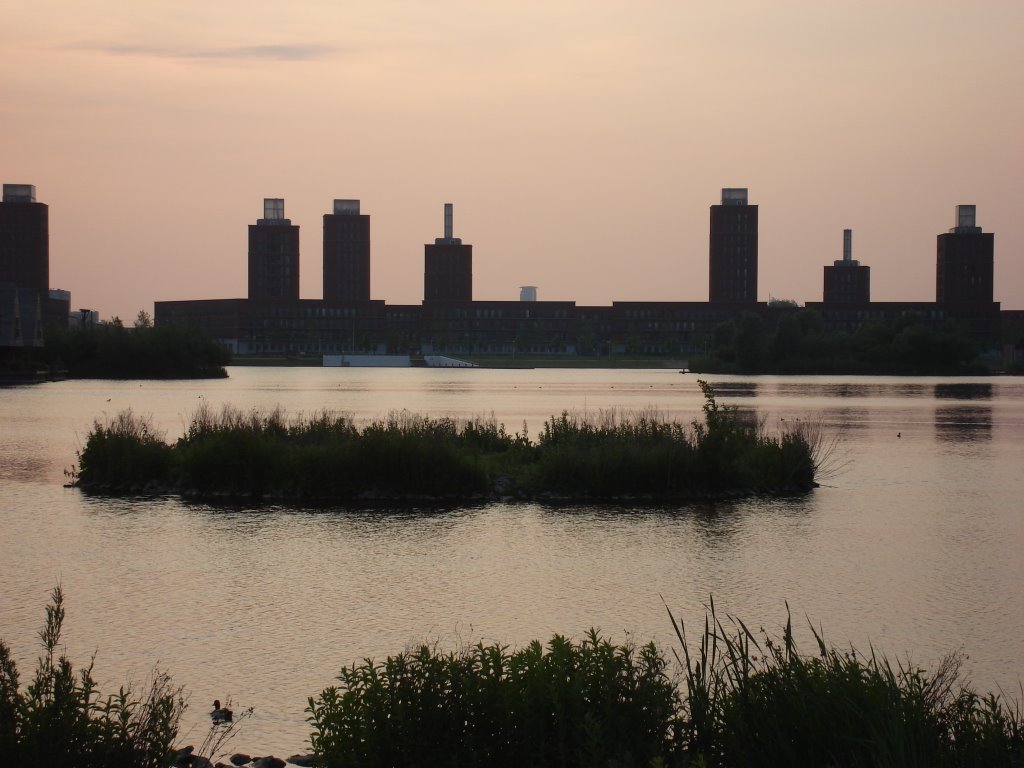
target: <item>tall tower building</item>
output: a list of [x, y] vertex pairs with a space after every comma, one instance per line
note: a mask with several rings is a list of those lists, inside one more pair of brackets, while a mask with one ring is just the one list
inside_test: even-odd
[[370, 301], [370, 216], [360, 214], [360, 200], [337, 200], [333, 200], [333, 213], [323, 215], [323, 296], [326, 301]]
[[993, 303], [994, 263], [994, 234], [984, 233], [976, 224], [976, 205], [957, 205], [955, 226], [946, 233], [937, 236], [936, 301], [942, 303]]
[[472, 302], [472, 245], [462, 244], [461, 239], [453, 237], [453, 205], [447, 202], [444, 207], [444, 237], [435, 239], [434, 245], [425, 244], [424, 303], [441, 302]]
[[299, 299], [299, 228], [284, 217], [284, 199], [264, 198], [264, 216], [248, 228], [249, 249], [248, 254], [248, 298], [253, 299]]
[[824, 284], [823, 303], [828, 304], [866, 304], [870, 302], [870, 267], [861, 264], [852, 258], [852, 229], [843, 229], [843, 259], [834, 261], [833, 266], [824, 266]]
[[710, 230], [709, 301], [715, 303], [757, 303], [758, 239], [758, 206], [748, 204], [748, 190], [744, 188], [723, 188], [721, 204], [710, 206]]
[[0, 283], [10, 283], [21, 289], [29, 289], [45, 300], [48, 296], [49, 278], [48, 206], [36, 201], [36, 191], [34, 185], [16, 184], [3, 184], [0, 206]]

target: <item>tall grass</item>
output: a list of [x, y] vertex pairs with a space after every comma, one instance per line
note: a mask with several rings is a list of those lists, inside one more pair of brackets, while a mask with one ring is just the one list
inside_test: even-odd
[[768, 436], [763, 424], [732, 408], [718, 404], [709, 385], [700, 382], [705, 396], [704, 419], [685, 426], [651, 409], [623, 416], [612, 410], [592, 415], [563, 414], [546, 421], [536, 445], [523, 433], [511, 434], [493, 418], [432, 418], [399, 410], [359, 428], [349, 416], [324, 411], [290, 418], [279, 408], [269, 412], [200, 406], [176, 444], [167, 447], [146, 422], [127, 411], [105, 422], [97, 421], [80, 456], [80, 485], [100, 489], [164, 484], [177, 490], [199, 494], [316, 502], [390, 498], [481, 498], [507, 496], [530, 498], [599, 499], [637, 496], [670, 499], [744, 491], [802, 490], [813, 486], [817, 465], [812, 433], [799, 429]]
[[28, 768], [63, 766], [74, 768], [156, 768], [165, 765], [176, 735], [185, 706], [181, 688], [173, 686], [166, 673], [156, 672], [140, 696], [125, 686], [115, 694], [102, 697], [92, 676], [92, 662], [76, 675], [70, 661], [58, 652], [65, 613], [63, 591], [59, 585], [53, 590], [44, 625], [39, 634], [43, 651], [32, 680], [24, 690], [19, 687], [18, 672], [7, 645], [0, 640], [0, 758], [3, 764]]
[[676, 654], [684, 670], [679, 759], [712, 768], [719, 766], [1024, 766], [1024, 721], [1019, 702], [1008, 702], [995, 694], [979, 696], [961, 676], [961, 655], [949, 655], [932, 674], [907, 662], [894, 665], [883, 656], [830, 646], [812, 625], [817, 653], [805, 656], [798, 652], [789, 615], [781, 638], [753, 632], [739, 619], [719, 620], [712, 602], [698, 643], [688, 641], [683, 625], [668, 611], [681, 648]]
[[753, 632], [739, 619], [719, 620], [712, 602], [699, 637], [692, 640], [669, 610], [680, 647], [673, 650], [680, 668], [676, 673], [656, 646], [615, 645], [592, 630], [578, 643], [556, 635], [545, 648], [537, 640], [517, 652], [495, 643], [444, 654], [426, 645], [379, 662], [368, 659], [341, 670], [336, 684], [308, 701], [312, 745], [319, 765], [328, 768], [403, 766], [699, 766], [709, 768], [740, 766], [955, 766], [959, 767], [1024, 766], [1024, 721], [1019, 703], [976, 693], [962, 677], [959, 655], [949, 656], [933, 674], [910, 664], [891, 664], [884, 656], [833, 647], [815, 630], [816, 654], [799, 653], [788, 616], [781, 638]]
[[87, 437], [83, 449], [78, 453], [77, 478], [88, 478], [97, 483], [122, 487], [165, 483], [169, 477], [171, 451], [162, 432], [155, 430], [149, 418], [135, 414], [130, 408], [103, 420], [97, 419]]

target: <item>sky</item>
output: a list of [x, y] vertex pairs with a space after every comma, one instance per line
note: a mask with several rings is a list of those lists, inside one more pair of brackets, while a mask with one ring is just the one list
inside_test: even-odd
[[245, 297], [247, 289], [247, 226], [262, 216], [263, 197], [285, 198], [285, 215], [301, 227], [301, 296], [322, 297], [322, 218], [336, 198], [357, 198], [372, 221], [371, 297], [396, 304], [422, 301], [424, 244], [443, 234], [443, 203], [454, 202], [455, 235], [474, 246], [474, 299], [516, 300], [521, 285], [538, 285], [538, 298], [604, 306], [614, 301], [706, 301], [708, 294], [708, 206], [719, 202], [722, 187], [746, 187], [759, 210], [759, 297], [821, 301], [823, 266], [842, 257], [842, 229], [853, 229], [853, 256], [871, 267], [874, 301], [933, 301], [936, 236], [952, 227], [957, 204], [977, 204], [979, 226], [995, 235], [995, 298], [1007, 309], [1024, 309], [1024, 5], [1020, 0], [734, 0], [723, 4], [682, 0], [295, 0], [285, 3], [167, 0], [0, 0], [0, 182], [35, 184], [39, 201], [50, 205], [50, 285], [72, 291], [72, 304], [128, 319], [160, 300]]

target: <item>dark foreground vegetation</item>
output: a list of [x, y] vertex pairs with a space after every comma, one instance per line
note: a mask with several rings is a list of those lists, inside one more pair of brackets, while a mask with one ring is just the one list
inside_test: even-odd
[[399, 500], [547, 499], [551, 500], [712, 498], [731, 493], [791, 492], [809, 489], [829, 448], [815, 426], [799, 422], [780, 435], [767, 435], [760, 424], [732, 408], [718, 404], [708, 384], [701, 382], [705, 396], [704, 419], [687, 426], [645, 412], [620, 420], [613, 412], [590, 418], [563, 414], [546, 422], [536, 444], [524, 433], [510, 434], [491, 418], [462, 421], [397, 413], [359, 429], [349, 417], [327, 413], [289, 420], [279, 411], [265, 413], [199, 408], [183, 436], [171, 446], [143, 419], [128, 411], [94, 425], [79, 456], [78, 483], [83, 489], [99, 492], [175, 491], [194, 496], [315, 503]]
[[803, 309], [782, 317], [772, 326], [755, 314], [747, 314], [716, 327], [706, 356], [691, 358], [689, 366], [693, 371], [725, 373], [946, 375], [984, 374], [991, 372], [979, 359], [979, 346], [952, 320], [939, 327], [929, 326], [920, 316], [909, 314], [890, 325], [880, 321], [864, 322], [852, 333], [828, 330], [819, 315], [812, 310]]
[[74, 378], [149, 379], [199, 378], [226, 377], [224, 366], [230, 363], [231, 354], [199, 329], [173, 325], [154, 326], [142, 324], [129, 329], [118, 323], [71, 329], [50, 328], [47, 332], [44, 351], [47, 365], [54, 369], [66, 371], [67, 376]]
[[691, 643], [676, 620], [681, 676], [674, 676], [666, 656], [655, 646], [614, 645], [593, 631], [578, 643], [556, 635], [545, 648], [537, 641], [514, 653], [500, 645], [480, 645], [455, 653], [442, 653], [425, 646], [378, 663], [368, 660], [342, 670], [336, 685], [309, 702], [313, 747], [321, 765], [333, 768], [382, 768], [389, 766], [587, 767], [596, 766], [771, 766], [1024, 766], [1024, 726], [1019, 703], [1008, 704], [996, 695], [978, 696], [960, 676], [959, 658], [950, 656], [935, 673], [828, 646], [817, 633], [818, 653], [807, 657], [798, 653], [789, 621], [781, 638], [751, 633], [741, 621], [718, 621], [712, 604], [700, 639]]
[[[882, 656], [832, 647], [815, 631], [816, 654], [799, 654], [789, 619], [780, 638], [750, 631], [740, 620], [719, 620], [711, 603], [700, 637], [693, 641], [669, 612], [680, 645], [669, 658], [656, 645], [615, 644], [593, 629], [579, 642], [557, 635], [545, 646], [536, 641], [519, 650], [483, 644], [447, 654], [427, 645], [378, 662], [367, 660], [342, 669], [336, 684], [308, 700], [312, 757], [290, 760], [326, 768], [546, 767], [575, 768], [785, 766], [911, 766], [979, 768], [1024, 766], [1024, 722], [1020, 702], [976, 693], [960, 673], [960, 656], [950, 656], [931, 674], [908, 663], [893, 665]], [[0, 760], [24, 768], [155, 768], [172, 765], [198, 768], [224, 756], [232, 728], [214, 724], [199, 751], [175, 745], [186, 703], [167, 675], [157, 672], [141, 698], [127, 688], [105, 698], [97, 690], [90, 665], [76, 675], [68, 658], [57, 656], [64, 613], [62, 589], [54, 589], [40, 638], [43, 650], [33, 680], [23, 689], [8, 647], [0, 640]]]
[[64, 615], [63, 592], [59, 586], [53, 590], [51, 604], [47, 606], [45, 624], [39, 635], [43, 648], [33, 677], [25, 689], [19, 688], [19, 675], [7, 645], [0, 639], [0, 763], [25, 768], [157, 768], [168, 764], [168, 756], [178, 734], [178, 728], [185, 705], [181, 689], [174, 687], [166, 674], [155, 671], [149, 684], [140, 696], [127, 687], [112, 695], [101, 696], [92, 675], [92, 664], [76, 674], [70, 661], [58, 652]]

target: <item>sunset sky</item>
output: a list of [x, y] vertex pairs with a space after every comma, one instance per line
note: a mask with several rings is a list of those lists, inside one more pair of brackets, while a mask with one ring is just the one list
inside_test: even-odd
[[301, 0], [274, 4], [245, 1], [0, 0], [0, 182], [36, 184], [38, 200], [50, 206], [50, 285], [72, 291], [72, 304], [128, 319], [157, 300], [246, 296], [247, 226], [261, 216], [263, 197], [284, 197], [286, 216], [301, 227], [302, 297], [320, 298], [322, 217], [334, 198], [359, 198], [372, 223], [372, 297], [394, 303], [420, 303], [423, 289], [423, 245], [441, 234], [443, 203], [455, 203], [455, 234], [474, 246], [474, 298], [517, 299], [520, 284], [537, 284], [541, 299], [605, 305], [614, 300], [707, 300], [709, 206], [719, 201], [721, 187], [747, 187], [760, 210], [760, 295], [820, 302], [823, 266], [842, 256], [842, 228], [853, 228], [854, 257], [871, 267], [874, 300], [934, 300], [936, 235], [952, 227], [956, 204], [976, 203], [980, 227], [995, 234], [996, 299], [1009, 309], [1024, 308], [1024, 8], [1022, 0], [861, 0], [735, 0], [729, 2], [570, 0]]

